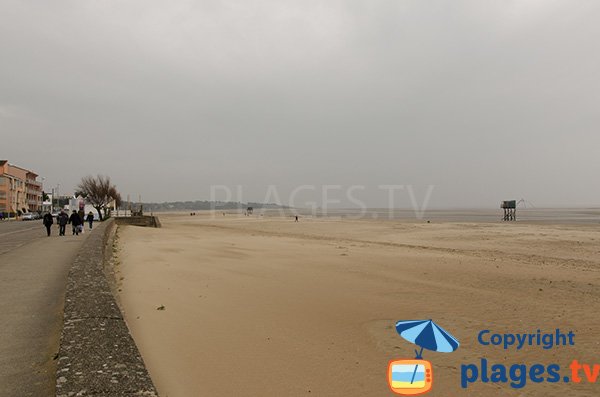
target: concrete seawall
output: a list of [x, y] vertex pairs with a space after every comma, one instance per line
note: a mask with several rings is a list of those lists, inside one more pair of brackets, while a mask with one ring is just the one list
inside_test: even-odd
[[84, 396], [154, 396], [158, 395], [115, 299], [104, 269], [104, 265], [110, 240], [116, 226], [114, 219], [98, 224], [97, 229], [89, 237], [74, 261], [68, 276], [64, 310], [64, 323], [57, 361], [56, 392], [57, 397]]
[[117, 225], [128, 225], [150, 227], [161, 227], [160, 222], [157, 217], [153, 216], [133, 216], [129, 217], [119, 217], [115, 218]]

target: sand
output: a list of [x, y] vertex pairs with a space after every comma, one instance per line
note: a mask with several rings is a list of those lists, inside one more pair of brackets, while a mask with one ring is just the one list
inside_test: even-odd
[[[432, 319], [458, 338], [462, 345], [453, 353], [424, 352], [424, 358], [432, 362], [434, 374], [432, 396], [588, 396], [600, 393], [600, 384], [529, 383], [519, 390], [503, 384], [476, 382], [462, 390], [460, 382], [461, 366], [487, 358], [491, 363], [560, 364], [565, 375], [572, 359], [590, 363], [600, 363], [598, 330], [600, 325], [600, 225], [540, 225], [517, 223], [435, 223], [371, 220], [308, 219], [245, 217], [241, 215], [216, 216], [201, 213], [194, 217], [185, 214], [161, 215], [162, 229], [119, 226], [119, 247], [116, 274], [120, 290], [120, 299], [128, 324], [161, 396], [391, 396], [386, 377], [388, 360], [414, 357], [414, 346], [400, 337], [393, 328], [397, 320]], [[500, 333], [554, 332], [556, 328], [575, 333], [575, 345], [545, 350], [538, 346], [507, 350], [477, 343], [477, 334], [485, 328]]]

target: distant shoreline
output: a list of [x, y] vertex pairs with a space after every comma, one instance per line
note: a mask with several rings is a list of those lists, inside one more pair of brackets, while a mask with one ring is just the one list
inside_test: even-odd
[[[300, 217], [357, 219], [402, 220], [420, 222], [438, 222], [495, 223], [502, 222], [502, 209], [436, 209], [426, 210], [420, 213], [411, 209], [388, 209], [384, 208], [354, 209], [327, 209], [285, 208], [264, 208], [254, 209], [253, 217], [290, 216], [300, 215]], [[570, 224], [600, 224], [600, 208], [584, 207], [580, 208], [517, 208], [517, 223]], [[214, 212], [216, 217], [223, 214], [244, 214], [244, 209], [231, 208], [231, 209], [198, 210], [188, 209], [151, 211], [155, 213], [165, 214], [172, 213], [207, 213]]]

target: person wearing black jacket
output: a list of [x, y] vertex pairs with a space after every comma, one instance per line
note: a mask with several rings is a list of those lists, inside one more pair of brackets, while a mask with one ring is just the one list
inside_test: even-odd
[[46, 228], [47, 232], [47, 236], [50, 236], [51, 234], [51, 227], [54, 222], [53, 219], [52, 215], [50, 213], [46, 213], [43, 218], [43, 223]]
[[66, 226], [69, 222], [69, 218], [67, 214], [62, 209], [57, 217], [57, 223], [59, 226], [59, 236], [65, 236], [65, 232]]
[[89, 229], [92, 230], [93, 223], [94, 219], [94, 216], [92, 212], [90, 211], [87, 216], [86, 219], [89, 224]]
[[72, 225], [73, 235], [78, 235], [79, 233], [79, 227], [82, 223], [82, 222], [79, 215], [74, 209], [73, 212], [70, 217], [68, 222]]

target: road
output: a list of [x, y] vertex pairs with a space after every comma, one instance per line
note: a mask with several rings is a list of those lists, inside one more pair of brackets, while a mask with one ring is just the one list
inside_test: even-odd
[[32, 238], [42, 237], [44, 234], [44, 230], [41, 221], [2, 221], [0, 224], [0, 255], [30, 242], [31, 242]]
[[55, 224], [52, 230], [52, 236], [48, 238], [41, 221], [1, 221], [0, 226], [0, 397], [55, 396], [55, 374], [56, 368], [54, 357], [58, 351], [62, 320], [66, 278], [71, 265], [82, 243], [90, 233], [78, 236], [69, 235], [60, 238]]

